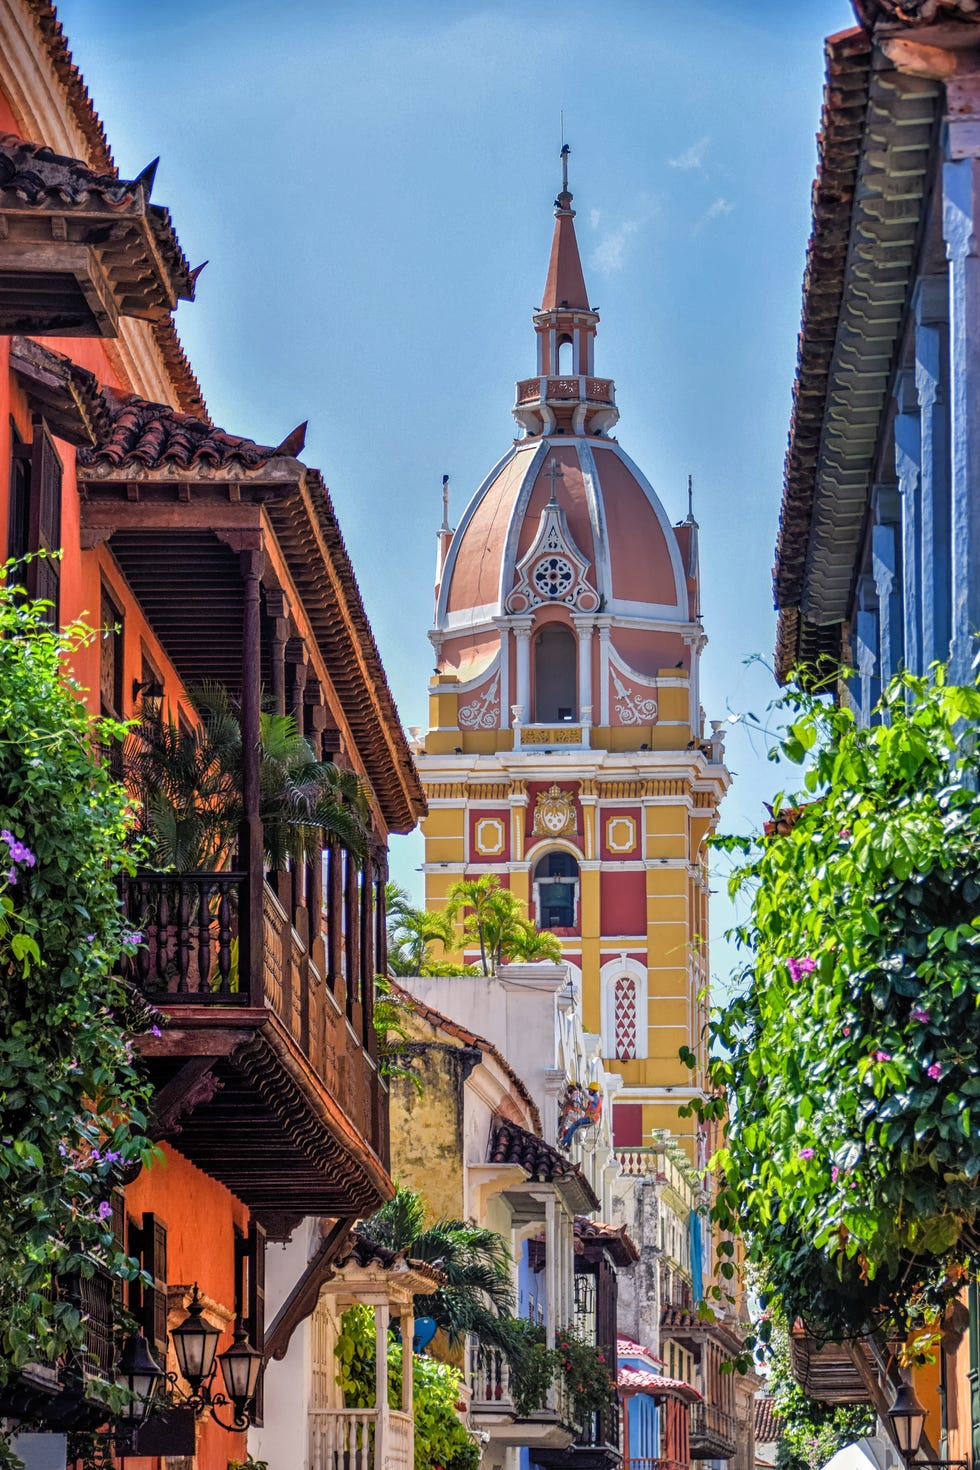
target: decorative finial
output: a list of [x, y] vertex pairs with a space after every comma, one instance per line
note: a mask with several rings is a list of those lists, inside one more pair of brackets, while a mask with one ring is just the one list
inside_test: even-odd
[[688, 513], [688, 519], [693, 521], [694, 517], [693, 512], [693, 477], [689, 473], [688, 482], [688, 500], [689, 504]]
[[549, 463], [548, 467], [545, 473], [551, 480], [552, 487], [550, 499], [548, 504], [556, 506], [558, 504], [557, 497], [557, 482], [563, 479], [563, 472], [560, 464], [554, 456]]
[[440, 530], [445, 531], [450, 531], [448, 514], [449, 508], [449, 484], [450, 478], [448, 474], [444, 474], [442, 478], [443, 520]]
[[567, 143], [563, 143], [561, 149], [560, 155], [562, 163], [562, 192], [568, 193], [568, 159], [570, 152], [570, 147]]

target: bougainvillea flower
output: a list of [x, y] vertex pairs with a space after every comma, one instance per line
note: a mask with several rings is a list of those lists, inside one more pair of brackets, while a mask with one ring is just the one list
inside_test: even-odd
[[812, 974], [816, 967], [816, 962], [810, 957], [806, 956], [799, 959], [790, 958], [786, 961], [791, 980], [795, 983], [799, 983], [803, 976]]
[[938, 1062], [934, 1062], [926, 1068], [927, 1074], [932, 1080], [939, 1080], [942, 1074], [942, 1065]]
[[815, 1150], [811, 1147], [805, 1147], [799, 1151], [799, 1158], [805, 1160], [809, 1160], [813, 1158], [815, 1154]]
[[916, 1005], [911, 1009], [911, 1018], [916, 1021], [922, 1023], [928, 1022], [930, 1018], [930, 1011], [922, 1006]]
[[892, 1054], [886, 1051], [878, 1049], [874, 1054], [874, 1061], [882, 1063], [892, 1060]]

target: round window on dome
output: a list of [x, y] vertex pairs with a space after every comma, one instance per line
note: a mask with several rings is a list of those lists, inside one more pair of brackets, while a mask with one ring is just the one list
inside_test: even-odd
[[534, 586], [543, 597], [550, 599], [561, 598], [569, 591], [574, 581], [575, 574], [572, 565], [562, 556], [548, 556], [539, 561], [533, 570], [532, 579]]

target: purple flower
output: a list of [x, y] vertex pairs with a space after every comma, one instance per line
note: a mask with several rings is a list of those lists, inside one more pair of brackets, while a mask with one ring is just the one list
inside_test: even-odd
[[0, 840], [4, 841], [9, 846], [13, 845], [16, 840], [11, 832], [7, 829], [2, 829], [0, 832]]
[[103, 1221], [108, 1219], [112, 1216], [113, 1210], [111, 1202], [107, 1201], [101, 1201], [96, 1212], [96, 1219]]
[[85, 937], [86, 943], [92, 943], [96, 940], [96, 936], [93, 932]]
[[18, 839], [7, 829], [3, 829], [0, 833], [0, 839], [8, 845], [10, 859], [15, 863], [24, 863], [28, 866], [34, 866], [36, 861], [35, 856], [28, 847]]
[[10, 885], [17, 885], [17, 873], [15, 868], [11, 867], [7, 874], [7, 880]]
[[928, 1022], [930, 1018], [930, 1010], [919, 1005], [915, 1005], [911, 1011], [911, 1018], [916, 1021], [922, 1023]]
[[805, 1147], [799, 1151], [799, 1158], [805, 1160], [811, 1160], [815, 1155], [815, 1150], [811, 1147]]
[[809, 955], [799, 959], [790, 958], [786, 961], [792, 983], [799, 983], [803, 976], [812, 974], [816, 967], [816, 963]]
[[929, 1065], [926, 1069], [927, 1075], [933, 1080], [939, 1080], [942, 1074], [942, 1065], [937, 1061]]
[[884, 1050], [879, 1049], [874, 1054], [874, 1061], [882, 1063], [892, 1060], [892, 1054]]
[[162, 1031], [160, 1027], [155, 1025], [150, 1028], [149, 1033], [152, 1036], [158, 1038], [162, 1036]]
[[122, 936], [122, 943], [125, 945], [139, 946], [143, 941], [143, 936], [142, 931], [125, 931]]
[[831, 1182], [836, 1183], [840, 1173], [838, 1166], [834, 1165], [831, 1168]]

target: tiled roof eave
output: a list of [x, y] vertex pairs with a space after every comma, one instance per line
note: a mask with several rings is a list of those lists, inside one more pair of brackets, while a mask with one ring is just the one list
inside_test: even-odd
[[980, 23], [980, 8], [975, 0], [851, 0], [856, 16], [860, 23], [870, 29], [878, 23], [884, 23], [896, 27], [917, 27], [948, 19], [965, 22]]
[[[821, 652], [840, 651], [839, 628], [847, 613], [877, 441], [879, 417], [884, 406], [906, 307], [934, 139], [937, 84], [924, 79], [904, 76], [871, 60], [870, 42], [852, 31], [827, 43], [828, 75], [804, 294], [803, 316], [774, 575], [775, 603], [780, 614], [777, 641], [777, 675], [784, 680], [791, 666], [808, 655], [804, 635], [810, 627], [839, 630], [815, 637]], [[855, 132], [854, 113], [864, 94], [861, 134]], [[864, 88], [854, 85], [863, 73]]]

